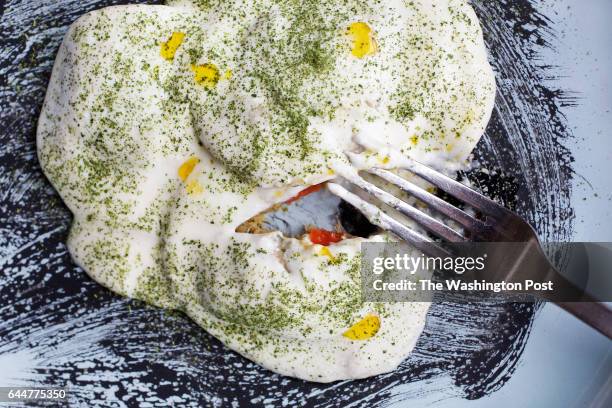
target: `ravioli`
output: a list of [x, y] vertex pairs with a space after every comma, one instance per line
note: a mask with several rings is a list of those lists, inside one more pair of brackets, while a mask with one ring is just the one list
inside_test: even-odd
[[42, 168], [75, 217], [67, 240], [71, 256], [92, 278], [113, 291], [161, 307], [180, 310], [229, 347], [272, 371], [317, 382], [368, 377], [393, 370], [412, 350], [424, 326], [429, 303], [371, 303], [361, 301], [360, 243], [390, 239], [385, 234], [316, 244], [307, 237], [291, 238], [279, 233], [252, 234], [235, 232], [239, 225], [270, 207], [288, 200], [306, 188], [360, 167], [397, 165], [396, 157], [406, 156], [444, 168], [463, 165], [483, 132], [491, 112], [496, 87], [474, 10], [461, 0], [383, 1], [212, 0], [170, 2], [168, 6], [115, 6], [89, 13], [72, 24], [58, 52], [38, 126], [38, 153]]

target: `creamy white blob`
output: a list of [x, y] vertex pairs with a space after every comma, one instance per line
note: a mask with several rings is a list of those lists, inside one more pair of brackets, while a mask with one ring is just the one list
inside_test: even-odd
[[495, 87], [478, 22], [472, 9], [461, 0], [383, 1], [234, 1], [176, 1], [167, 6], [123, 6], [106, 8], [83, 16], [71, 26], [58, 53], [38, 127], [39, 158], [43, 169], [75, 216], [67, 245], [73, 258], [92, 278], [113, 291], [159, 306], [181, 310], [229, 347], [265, 367], [282, 374], [319, 382], [365, 377], [393, 370], [412, 350], [422, 330], [429, 303], [362, 303], [359, 259], [360, 242], [385, 240], [391, 237], [350, 238], [325, 246], [273, 232], [262, 234], [236, 233], [236, 228], [251, 217], [290, 198], [309, 185], [331, 179], [348, 168], [397, 165], [406, 156], [444, 168], [463, 164], [484, 130], [492, 109]]

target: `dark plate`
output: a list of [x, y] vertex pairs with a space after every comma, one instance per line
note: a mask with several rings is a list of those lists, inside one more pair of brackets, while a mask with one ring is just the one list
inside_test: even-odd
[[[69, 388], [73, 403], [107, 406], [112, 399], [134, 406], [144, 401], [165, 407], [167, 403], [205, 405], [250, 404], [332, 406], [361, 405], [382, 406], [414, 399], [480, 398], [500, 388], [511, 376], [526, 343], [537, 304], [436, 304], [431, 308], [426, 327], [413, 354], [394, 372], [364, 380], [321, 385], [283, 377], [267, 371], [232, 352], [180, 314], [160, 310], [114, 295], [94, 282], [71, 262], [64, 243], [72, 217], [41, 172], [36, 158], [35, 127], [57, 48], [69, 24], [86, 11], [124, 2], [67, 0], [47, 1], [11, 0], [0, 4], [0, 111], [0, 266], [3, 278], [0, 284], [0, 359], [9, 368], [0, 367], [2, 385], [49, 385]], [[480, 166], [466, 174], [480, 190], [514, 208], [534, 225], [541, 237], [552, 242], [568, 240], [572, 227], [572, 209], [570, 205], [571, 157], [560, 143], [571, 135], [558, 108], [569, 101], [560, 91], [547, 88], [543, 83], [550, 71], [538, 61], [538, 52], [555, 37], [547, 19], [538, 13], [529, 0], [503, 1], [478, 0], [473, 3], [484, 30], [498, 84], [498, 95], [492, 120], [474, 155]]]

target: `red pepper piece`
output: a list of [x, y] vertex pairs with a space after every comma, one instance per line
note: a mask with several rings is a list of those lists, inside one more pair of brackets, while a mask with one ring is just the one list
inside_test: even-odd
[[314, 228], [309, 231], [309, 237], [312, 243], [327, 246], [331, 243], [335, 243], [341, 241], [343, 238], [343, 234], [339, 232], [330, 231], [323, 229]]
[[313, 185], [312, 185], [301, 191], [295, 196], [291, 198], [284, 202], [285, 204], [289, 204], [307, 195], [317, 191], [321, 189], [322, 188], [324, 183]]

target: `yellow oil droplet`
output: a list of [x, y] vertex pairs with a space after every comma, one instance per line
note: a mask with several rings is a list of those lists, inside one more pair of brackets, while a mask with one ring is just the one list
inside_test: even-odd
[[192, 180], [194, 181], [189, 182], [186, 187], [187, 193], [190, 195], [196, 195], [201, 194], [204, 190], [203, 186], [196, 180]]
[[363, 319], [356, 323], [343, 333], [343, 336], [352, 340], [366, 340], [376, 335], [380, 328], [380, 320], [378, 316], [371, 314], [367, 314]]
[[173, 60], [177, 50], [184, 40], [185, 34], [181, 32], [173, 32], [170, 38], [168, 41], [161, 43], [160, 50], [160, 54], [164, 59], [169, 60]]
[[205, 86], [210, 89], [214, 88], [218, 82], [220, 78], [220, 74], [218, 68], [213, 64], [208, 63], [201, 65], [191, 65], [191, 68], [194, 73], [194, 78], [197, 83]]
[[377, 44], [374, 38], [372, 30], [369, 25], [364, 22], [354, 22], [348, 28], [348, 33], [352, 38], [353, 41], [351, 54], [358, 58], [363, 58], [366, 56], [376, 53], [377, 49]]
[[283, 191], [279, 190], [276, 190], [274, 194], [276, 198], [279, 198], [283, 196]]
[[200, 161], [197, 157], [192, 156], [188, 159], [180, 166], [178, 170], [178, 174], [181, 180], [184, 181], [187, 179], [195, 167]]
[[328, 257], [330, 260], [334, 260], [335, 258], [331, 251], [330, 250], [327, 246], [323, 246], [319, 252], [319, 255]]
[[335, 175], [335, 171], [334, 170], [330, 168], [329, 170], [328, 168], [327, 174], [331, 176], [331, 175]]
[[411, 137], [410, 140], [413, 146], [416, 146], [417, 145], [419, 140], [418, 136], [415, 135]]
[[390, 157], [388, 156], [386, 156], [381, 159], [379, 159], [380, 163], [384, 164], [388, 164], [390, 161]]
[[447, 145], [446, 143], [446, 151], [450, 153], [453, 149], [454, 145], [452, 143], [448, 143]]
[[232, 78], [233, 74], [232, 70], [231, 69], [227, 69], [224, 74], [224, 79], [228, 80]]

